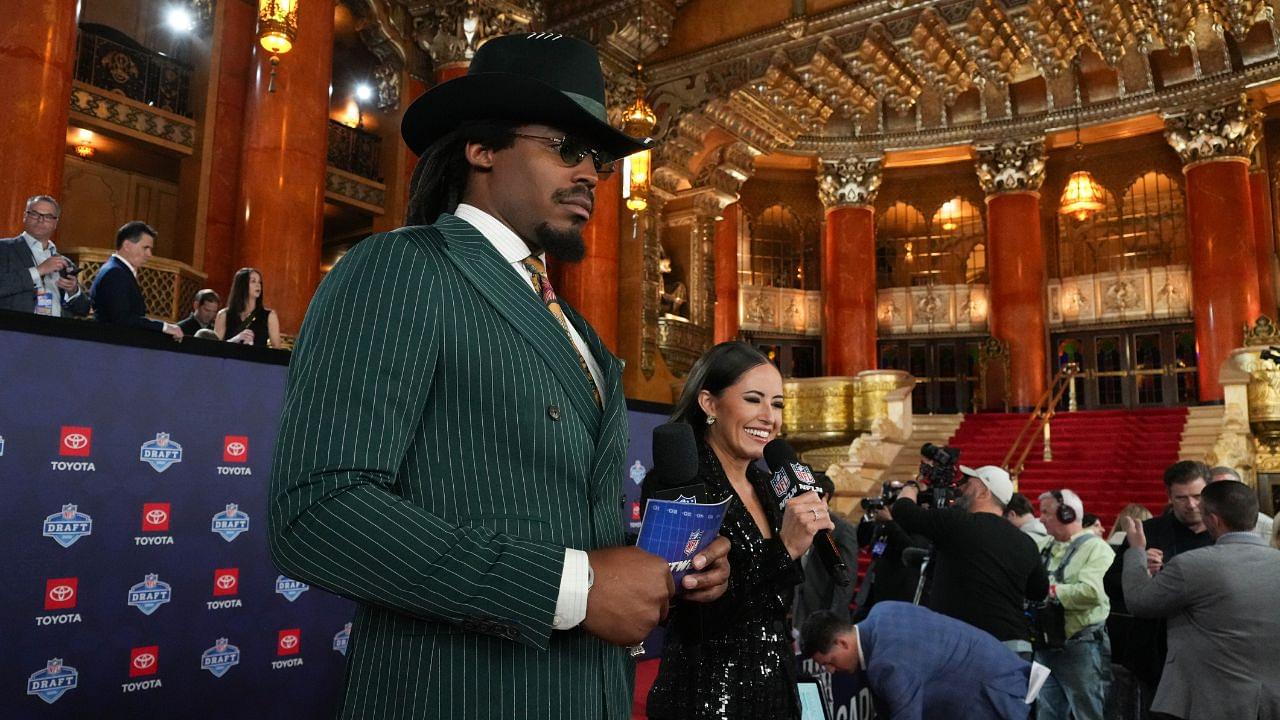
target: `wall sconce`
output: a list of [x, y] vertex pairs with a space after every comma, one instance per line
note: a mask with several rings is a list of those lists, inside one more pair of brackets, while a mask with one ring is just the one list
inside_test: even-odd
[[361, 125], [362, 119], [361, 111], [359, 105], [355, 99], [350, 99], [343, 113], [338, 122], [350, 128], [357, 128]]
[[271, 68], [268, 92], [274, 92], [274, 81], [279, 60], [279, 55], [286, 54], [291, 50], [297, 34], [297, 0], [259, 0], [259, 22], [258, 35], [261, 46], [271, 54], [270, 62]]
[[79, 129], [75, 146], [75, 152], [77, 156], [87, 159], [92, 157], [96, 153], [92, 143], [94, 136], [92, 132], [85, 129]]

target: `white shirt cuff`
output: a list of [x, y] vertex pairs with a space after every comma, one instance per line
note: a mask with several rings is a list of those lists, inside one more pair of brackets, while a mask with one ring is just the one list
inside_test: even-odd
[[72, 294], [66, 296], [66, 301], [68, 302], [78, 297], [82, 294], [82, 290], [78, 284], [76, 291]]
[[578, 625], [585, 619], [589, 586], [589, 572], [590, 568], [587, 553], [580, 550], [565, 548], [564, 566], [552, 626], [554, 630], [569, 630]]
[[38, 288], [43, 288], [43, 280], [36, 267], [30, 267], [28, 269], [30, 273], [33, 280], [34, 285]]

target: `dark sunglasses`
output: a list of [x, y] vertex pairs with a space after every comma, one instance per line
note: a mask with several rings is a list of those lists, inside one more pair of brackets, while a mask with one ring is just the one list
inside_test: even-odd
[[615, 170], [616, 160], [612, 159], [578, 139], [571, 136], [553, 137], [520, 133], [512, 133], [517, 137], [544, 141], [551, 147], [558, 151], [561, 161], [568, 167], [577, 167], [589, 154], [592, 158], [594, 166], [598, 176], [606, 177]]

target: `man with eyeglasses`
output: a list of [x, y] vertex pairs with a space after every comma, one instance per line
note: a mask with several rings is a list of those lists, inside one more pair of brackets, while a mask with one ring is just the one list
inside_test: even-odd
[[[359, 242], [327, 275], [311, 301], [293, 354], [271, 478], [268, 528], [274, 562], [288, 575], [358, 601], [341, 717], [537, 720], [629, 720], [633, 666], [628, 657], [660, 620], [675, 589], [666, 561], [625, 544], [618, 499], [628, 432], [621, 364], [577, 311], [557, 297], [543, 262], [575, 262], [585, 255], [583, 228], [592, 215], [597, 182], [616, 159], [650, 146], [609, 126], [597, 50], [581, 40], [549, 32], [492, 38], [477, 50], [466, 75], [434, 87], [407, 108], [401, 134], [420, 159], [413, 175], [406, 227]], [[681, 580], [684, 602], [712, 601], [727, 590], [729, 542], [721, 537], [692, 559], [697, 572]]]
[[38, 195], [27, 199], [24, 217], [24, 231], [15, 238], [0, 239], [0, 309], [54, 316], [85, 316], [90, 310], [90, 300], [77, 281], [75, 264], [57, 252], [57, 248], [50, 239], [57, 226], [61, 210], [56, 200], [46, 195]]

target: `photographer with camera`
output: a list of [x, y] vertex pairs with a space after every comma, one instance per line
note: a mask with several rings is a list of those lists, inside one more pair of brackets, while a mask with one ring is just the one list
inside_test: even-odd
[[858, 545], [869, 549], [872, 560], [854, 599], [856, 609], [853, 617], [854, 623], [865, 619], [874, 605], [882, 601], [913, 601], [921, 573], [921, 564], [904, 562], [903, 552], [909, 548], [929, 549], [929, 540], [921, 535], [908, 533], [895, 522], [889, 508], [898, 497], [903, 487], [903, 482], [885, 482], [880, 497], [863, 498], [860, 503], [864, 511], [864, 518], [857, 528]]
[[90, 299], [77, 280], [78, 268], [71, 260], [59, 254], [51, 239], [61, 215], [61, 209], [56, 200], [48, 195], [36, 195], [27, 200], [23, 217], [24, 231], [15, 237], [0, 239], [0, 309], [51, 316], [84, 316], [90, 311]]
[[[919, 533], [933, 542], [933, 572], [928, 605], [932, 609], [988, 632], [1026, 660], [1032, 657], [1028, 623], [1024, 611], [1024, 600], [1041, 601], [1049, 591], [1048, 578], [1034, 542], [1002, 517], [1014, 490], [1009, 474], [999, 467], [985, 466], [975, 470], [961, 465], [955, 473], [959, 451], [925, 444], [919, 480], [930, 480], [931, 486], [922, 493], [918, 482], [909, 482], [891, 508], [894, 519], [907, 532]], [[921, 508], [916, 502], [923, 493], [933, 509]]]
[[1111, 565], [1114, 553], [1109, 544], [1083, 525], [1084, 509], [1079, 496], [1068, 488], [1040, 494], [1041, 517], [1054, 542], [1044, 551], [1043, 558], [1051, 580], [1048, 599], [1037, 611], [1035, 660], [1053, 671], [1042, 690], [1037, 713], [1038, 720], [1065, 720], [1073, 715], [1076, 720], [1102, 720], [1111, 679], [1111, 651], [1106, 621], [1110, 611], [1110, 602], [1103, 585], [1103, 579]]

